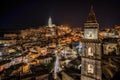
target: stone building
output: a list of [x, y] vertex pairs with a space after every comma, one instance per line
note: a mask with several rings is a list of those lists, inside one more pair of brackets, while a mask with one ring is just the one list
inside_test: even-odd
[[101, 63], [102, 49], [102, 45], [101, 41], [98, 36], [99, 27], [99, 23], [98, 25], [95, 14], [93, 10], [93, 7], [91, 7], [89, 15], [87, 20], [84, 25], [84, 37], [85, 38], [81, 39], [81, 41], [83, 45], [82, 55], [81, 58], [82, 58], [81, 65], [82, 65], [81, 68], [81, 80], [102, 80], [102, 74]]
[[119, 38], [105, 38], [101, 41], [103, 41], [103, 51], [104, 55], [120, 55], [120, 49]]

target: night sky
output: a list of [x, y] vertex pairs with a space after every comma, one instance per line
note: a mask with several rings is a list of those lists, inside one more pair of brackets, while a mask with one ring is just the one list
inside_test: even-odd
[[120, 25], [120, 4], [119, 0], [1, 0], [4, 2], [0, 2], [1, 7], [0, 8], [0, 33], [4, 33], [9, 32], [20, 29], [25, 29], [25, 28], [42, 26], [43, 25], [47, 25], [47, 23], [49, 16], [51, 16], [53, 20], [53, 23], [57, 25], [68, 25], [74, 27], [83, 27], [83, 25], [86, 20], [87, 19], [91, 4], [92, 6], [93, 4], [94, 9], [97, 19], [98, 23], [100, 24], [100, 28], [104, 28], [108, 27], [112, 28], [115, 25]]

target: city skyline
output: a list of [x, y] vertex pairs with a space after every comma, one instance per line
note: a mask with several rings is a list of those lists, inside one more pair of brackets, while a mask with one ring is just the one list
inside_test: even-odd
[[[56, 19], [54, 18], [51, 13], [48, 19], [47, 17], [47, 23], [44, 25], [38, 24], [38, 26], [34, 26], [30, 25], [31, 28], [23, 27], [27, 29], [25, 29], [19, 30], [18, 26], [13, 28], [13, 27], [5, 27], [9, 31], [13, 30], [14, 28], [20, 31], [17, 32], [9, 33], [4, 32], [3, 37], [0, 37], [0, 79], [3, 80], [24, 80], [28, 79], [33, 80], [41, 80], [45, 79], [50, 80], [119, 80], [120, 70], [120, 61], [119, 63], [120, 57], [120, 27], [119, 25], [112, 28], [101, 30], [99, 23], [97, 14], [93, 7], [94, 6], [89, 5], [91, 6], [87, 15], [88, 15], [85, 21], [83, 19], [83, 29], [80, 28], [82, 27], [77, 26], [77, 27], [61, 23], [62, 24], [57, 24], [56, 20], [53, 19]], [[26, 19], [27, 18], [23, 18], [22, 20]], [[64, 20], [65, 22], [65, 19], [61, 19]]]
[[114, 1], [115, 0], [103, 1], [88, 0], [84, 1], [85, 0], [77, 1], [60, 1], [50, 0], [52, 1], [45, 0], [47, 1], [39, 0], [41, 1], [37, 0], [35, 1], [31, 0], [27, 1], [22, 0], [20, 1], [7, 1], [7, 4], [6, 1], [2, 2], [2, 4], [5, 4], [1, 7], [0, 30], [1, 28], [0, 32], [5, 32], [14, 30], [25, 29], [31, 27], [36, 27], [40, 26], [47, 25], [47, 23], [49, 16], [51, 16], [53, 20], [53, 23], [57, 25], [68, 25], [74, 27], [82, 27], [83, 29], [83, 25], [86, 20], [87, 19], [89, 10], [91, 5], [93, 5], [95, 13], [96, 13], [97, 19], [97, 20], [100, 24], [100, 28], [111, 28], [115, 26], [115, 25], [119, 25], [119, 17], [120, 11], [117, 9], [120, 7], [119, 4], [118, 6], [119, 2], [118, 0]]

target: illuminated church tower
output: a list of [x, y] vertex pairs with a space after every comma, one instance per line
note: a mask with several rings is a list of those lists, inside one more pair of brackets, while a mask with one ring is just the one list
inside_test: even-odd
[[47, 36], [54, 36], [55, 37], [57, 33], [56, 32], [56, 25], [52, 23], [52, 19], [53, 18], [49, 17], [48, 22], [48, 27], [47, 25], [48, 31]]
[[81, 72], [81, 80], [102, 80], [102, 76], [101, 61], [102, 52], [101, 49], [102, 49], [101, 46], [101, 42], [98, 37], [99, 25], [97, 22], [95, 14], [93, 10], [93, 7], [91, 6], [90, 12], [87, 20], [85, 24], [84, 25], [84, 37], [81, 41], [83, 45], [82, 54], [81, 59], [82, 57], [82, 60], [81, 65], [82, 63]]
[[48, 27], [53, 27], [52, 20], [51, 16], [50, 18], [49, 16], [48, 23]]

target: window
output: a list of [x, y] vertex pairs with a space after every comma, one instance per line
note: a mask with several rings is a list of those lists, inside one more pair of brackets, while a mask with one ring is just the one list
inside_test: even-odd
[[93, 56], [93, 52], [91, 47], [89, 47], [88, 50], [88, 54], [89, 56]]
[[88, 64], [88, 68], [87, 66], [88, 70], [88, 74], [89, 73], [93, 74], [94, 72], [94, 66], [92, 64]]

